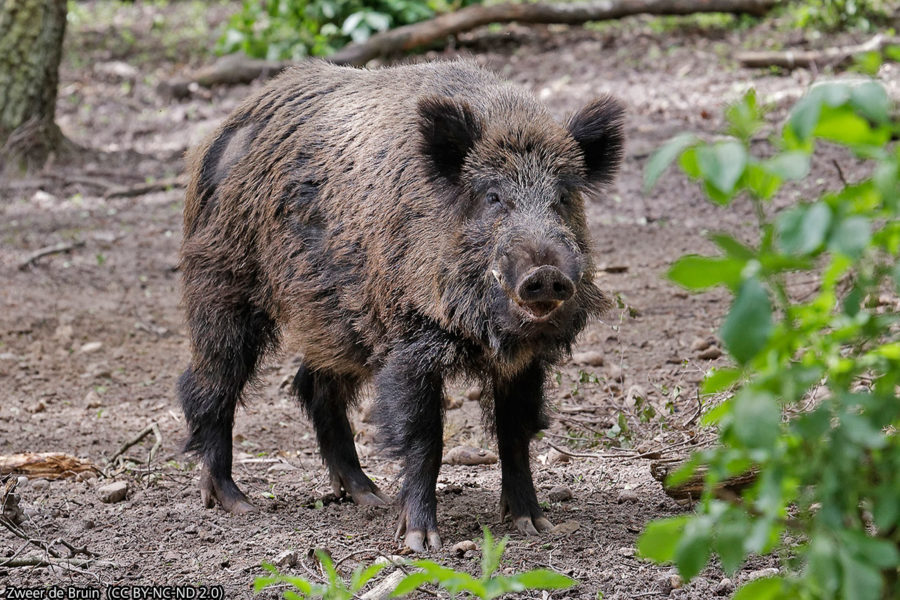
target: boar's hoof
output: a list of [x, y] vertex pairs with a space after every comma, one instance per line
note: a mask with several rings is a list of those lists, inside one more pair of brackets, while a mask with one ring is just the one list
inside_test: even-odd
[[256, 510], [247, 497], [241, 492], [230, 478], [217, 483], [205, 468], [201, 476], [200, 487], [202, 504], [207, 508], [214, 508], [217, 502], [228, 512], [239, 515], [247, 514]]
[[553, 528], [553, 524], [549, 520], [544, 517], [533, 518], [528, 516], [521, 516], [514, 519], [514, 524], [519, 532], [529, 536], [535, 536], [542, 532], [546, 532]]
[[[521, 533], [530, 536], [535, 536], [542, 532], [547, 532], [555, 526], [545, 517], [540, 509], [536, 509], [535, 513], [528, 515], [512, 515], [513, 522], [517, 530]], [[511, 513], [505, 494], [502, 493], [500, 507], [500, 519], [502, 523], [505, 520], [506, 516]]]
[[388, 495], [379, 490], [379, 488], [366, 477], [362, 476], [365, 482], [360, 484], [348, 483], [344, 481], [349, 479], [334, 473], [331, 478], [332, 489], [336, 497], [341, 497], [345, 494], [349, 494], [355, 504], [362, 506], [385, 506], [393, 503], [392, 498]]
[[435, 551], [441, 549], [442, 543], [439, 535], [436, 529], [407, 529], [407, 518], [403, 510], [394, 539], [396, 539], [405, 534], [404, 541], [404, 545], [415, 553], [422, 553], [426, 552], [426, 540], [427, 542], [427, 547]]

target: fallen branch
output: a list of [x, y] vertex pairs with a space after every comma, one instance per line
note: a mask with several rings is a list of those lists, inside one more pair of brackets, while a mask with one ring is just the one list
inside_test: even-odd
[[[670, 474], [676, 471], [686, 463], [682, 460], [659, 460], [651, 463], [650, 467], [651, 475], [661, 483], [665, 493], [676, 500], [690, 502], [699, 499], [704, 490], [707, 467], [699, 466], [688, 480], [677, 485], [669, 485], [666, 480]], [[754, 468], [741, 475], [729, 478], [717, 484], [715, 490], [717, 497], [729, 497], [739, 492], [755, 482], [759, 474], [758, 469]]]
[[142, 430], [132, 439], [124, 443], [120, 448], [107, 462], [112, 464], [129, 449], [142, 441], [147, 436], [153, 432], [155, 439], [155, 443], [151, 448], [149, 454], [148, 462], [152, 461], [162, 444], [162, 436], [158, 424], [154, 422]]
[[900, 44], [900, 39], [888, 37], [879, 34], [862, 44], [840, 47], [834, 47], [821, 50], [799, 51], [749, 51], [736, 54], [736, 58], [742, 66], [750, 68], [766, 68], [774, 66], [786, 69], [820, 67], [828, 65], [835, 66], [848, 62], [852, 57], [863, 53], [882, 50], [885, 46]]
[[[666, 15], [683, 15], [711, 12], [762, 15], [775, 5], [778, 0], [595, 0], [587, 2], [531, 3], [513, 3], [471, 6], [424, 21], [376, 34], [362, 44], [350, 44], [326, 59], [335, 64], [361, 66], [373, 58], [410, 51], [444, 38], [488, 24], [513, 22], [543, 24], [565, 24], [578, 25], [590, 21], [610, 20], [641, 14]], [[276, 75], [291, 65], [292, 61], [272, 61], [250, 58], [240, 52], [220, 58], [212, 64], [184, 77], [176, 78], [160, 83], [157, 90], [160, 94], [178, 99], [190, 97], [194, 88], [242, 84]]]
[[104, 199], [128, 197], [133, 197], [160, 191], [165, 191], [175, 188], [182, 188], [187, 186], [183, 177], [176, 177], [152, 182], [139, 184], [131, 186], [119, 186], [111, 188], [104, 194]]
[[74, 249], [82, 247], [86, 244], [83, 240], [71, 243], [63, 243], [39, 249], [28, 256], [18, 264], [18, 269], [23, 270], [40, 259], [47, 256], [60, 253], [68, 252]]
[[40, 557], [31, 556], [27, 556], [22, 558], [16, 559], [1, 563], [0, 566], [5, 567], [48, 567], [52, 566], [72, 570], [76, 568], [80, 568], [92, 566], [99, 567], [117, 567], [118, 564], [106, 561], [100, 561], [92, 559], [70, 560], [66, 559], [58, 560], [52, 560]]
[[586, 22], [616, 19], [641, 14], [666, 15], [681, 15], [710, 12], [762, 15], [776, 4], [776, 0], [597, 0], [588, 2], [534, 3], [513, 3], [471, 6], [418, 23], [404, 26], [374, 35], [365, 42], [346, 46], [327, 59], [336, 64], [361, 66], [373, 58], [409, 51], [455, 34], [493, 23], [582, 24]]
[[0, 455], [0, 474], [9, 474], [24, 475], [30, 478], [58, 479], [72, 476], [78, 473], [89, 471], [100, 473], [100, 469], [91, 462], [63, 453], [23, 453], [10, 455]]

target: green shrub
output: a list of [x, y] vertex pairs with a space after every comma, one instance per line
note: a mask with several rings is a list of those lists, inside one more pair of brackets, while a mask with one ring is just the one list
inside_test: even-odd
[[[392, 593], [392, 597], [404, 596], [428, 584], [434, 584], [446, 590], [453, 596], [465, 592], [483, 600], [490, 600], [506, 593], [534, 590], [566, 589], [576, 584], [575, 580], [549, 570], [539, 569], [507, 576], [494, 575], [499, 566], [508, 538], [495, 543], [489, 530], [485, 526], [482, 546], [481, 577], [477, 579], [467, 573], [448, 568], [428, 560], [416, 560], [401, 566], [417, 568], [399, 581]], [[289, 600], [320, 598], [327, 600], [350, 600], [376, 575], [385, 567], [387, 563], [356, 568], [348, 584], [341, 578], [327, 553], [317, 549], [316, 554], [328, 580], [328, 584], [315, 584], [304, 578], [279, 574], [275, 566], [263, 563], [263, 567], [272, 575], [255, 578], [253, 591], [258, 592], [267, 587], [286, 584], [291, 587], [283, 592], [283, 597]]]
[[793, 3], [792, 7], [795, 23], [800, 27], [833, 29], [831, 30], [854, 28], [865, 30], [874, 29], [874, 22], [885, 20], [897, 7], [895, 0], [800, 0]]
[[310, 55], [327, 55], [349, 42], [363, 42], [371, 35], [391, 28], [428, 19], [436, 14], [479, 2], [477, 0], [244, 0], [241, 10], [232, 17], [217, 45], [217, 51], [224, 54], [241, 51], [250, 56], [271, 59], [297, 59]]
[[[748, 245], [724, 233], [711, 237], [722, 251], [718, 256], [684, 256], [672, 266], [668, 277], [693, 291], [723, 285], [735, 296], [718, 334], [736, 364], [710, 373], [701, 388], [705, 394], [729, 392], [727, 400], [704, 415], [704, 424], [718, 426], [719, 445], [694, 455], [687, 465], [671, 476], [670, 483], [686, 480], [700, 464], [708, 466], [705, 489], [695, 514], [651, 522], [638, 542], [641, 555], [659, 562], [673, 561], [686, 580], [697, 574], [715, 552], [728, 573], [738, 570], [748, 555], [780, 551], [784, 575], [753, 581], [736, 593], [737, 600], [837, 598], [867, 600], [899, 597], [900, 529], [900, 349], [897, 301], [900, 283], [900, 153], [892, 138], [900, 134], [900, 123], [892, 119], [890, 99], [879, 82], [818, 84], [794, 106], [769, 159], [753, 155], [749, 140], [763, 125], [762, 113], [752, 92], [727, 111], [730, 137], [710, 144], [685, 134], [667, 143], [648, 163], [645, 180], [650, 187], [673, 160], [701, 185], [712, 202], [726, 207], [738, 196], [750, 198], [758, 218], [754, 242]], [[824, 143], [843, 147], [863, 165], [862, 178], [772, 215], [767, 205], [785, 182], [806, 179], [817, 145]], [[715, 484], [756, 467], [760, 471], [755, 484], [738, 494], [713, 492]], [[792, 286], [802, 273], [803, 294]]]

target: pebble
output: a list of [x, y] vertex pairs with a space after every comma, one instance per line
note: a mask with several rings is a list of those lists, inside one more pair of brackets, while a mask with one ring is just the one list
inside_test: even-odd
[[483, 391], [480, 386], [470, 386], [466, 391], [464, 395], [467, 400], [472, 401], [480, 401]]
[[547, 459], [550, 464], [566, 463], [570, 462], [572, 457], [559, 451], [553, 448], [547, 453]]
[[102, 342], [95, 341], [93, 342], [88, 342], [81, 346], [80, 352], [85, 354], [95, 352], [101, 349], [103, 345]]
[[623, 503], [627, 502], [634, 503], [638, 501], [639, 497], [636, 491], [631, 489], [624, 489], [617, 495], [617, 503]]
[[692, 343], [690, 347], [691, 351], [696, 352], [700, 352], [710, 347], [714, 342], [714, 340], [707, 338], [696, 338]]
[[778, 569], [774, 568], [766, 568], [745, 573], [742, 575], [742, 579], [746, 582], [751, 581], [765, 577], [769, 577], [773, 576], [778, 575]]
[[631, 547], [622, 547], [618, 549], [618, 554], [624, 557], [631, 557], [635, 556], [635, 549]]
[[473, 551], [477, 550], [477, 545], [471, 540], [464, 540], [457, 543], [452, 547], [451, 551], [458, 556], [464, 556], [466, 552]]
[[31, 482], [31, 486], [33, 490], [38, 491], [42, 491], [47, 490], [50, 486], [50, 482], [45, 479], [36, 479]]
[[296, 551], [288, 549], [283, 551], [276, 556], [273, 561], [274, 565], [282, 569], [293, 567], [297, 565], [298, 561], [298, 555]]
[[124, 500], [128, 491], [128, 483], [121, 481], [117, 481], [102, 486], [98, 488], [97, 492], [101, 502], [108, 503], [114, 503]]
[[549, 499], [554, 502], [561, 502], [569, 500], [573, 498], [573, 493], [570, 488], [563, 486], [554, 486], [548, 494]]
[[711, 346], [698, 354], [698, 358], [706, 360], [713, 360], [718, 358], [722, 356], [722, 352], [719, 348], [715, 346]]
[[623, 370], [620, 366], [613, 364], [607, 365], [607, 375], [610, 380], [617, 381], [624, 381], [624, 374]]
[[569, 520], [561, 523], [557, 525], [551, 529], [550, 533], [554, 534], [563, 535], [568, 535], [573, 533], [580, 528], [580, 522], [573, 520]]
[[715, 592], [718, 595], [725, 595], [729, 593], [734, 590], [734, 585], [731, 579], [727, 578], [724, 578], [716, 585]]
[[574, 363], [581, 365], [595, 366], [602, 366], [605, 360], [603, 353], [596, 351], [588, 351], [582, 352], [574, 353], [572, 357]]
[[496, 454], [484, 449], [478, 449], [465, 446], [457, 446], [448, 451], [443, 460], [443, 464], [458, 465], [477, 465], [494, 464], [498, 462], [498, 458]]
[[90, 390], [85, 396], [83, 400], [87, 408], [92, 409], [101, 407], [103, 403], [99, 394], [94, 390]]

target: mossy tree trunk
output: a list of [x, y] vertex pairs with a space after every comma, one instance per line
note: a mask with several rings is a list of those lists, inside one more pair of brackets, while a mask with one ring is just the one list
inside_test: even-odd
[[0, 174], [12, 167], [33, 168], [42, 166], [50, 154], [58, 150], [65, 141], [54, 119], [59, 76], [58, 72], [66, 23], [67, 0], [3, 0], [0, 4]]

